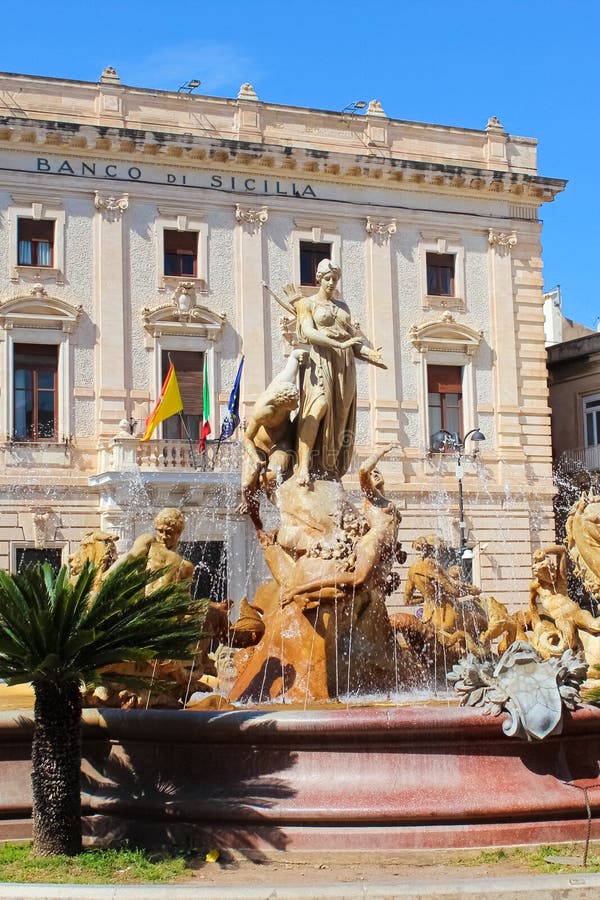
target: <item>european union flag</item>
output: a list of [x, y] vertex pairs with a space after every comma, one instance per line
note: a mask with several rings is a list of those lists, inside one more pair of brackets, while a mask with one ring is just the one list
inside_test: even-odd
[[220, 441], [230, 438], [240, 423], [239, 411], [240, 391], [240, 385], [244, 359], [242, 355], [236, 376], [233, 388], [230, 395], [227, 411], [223, 419], [220, 437]]

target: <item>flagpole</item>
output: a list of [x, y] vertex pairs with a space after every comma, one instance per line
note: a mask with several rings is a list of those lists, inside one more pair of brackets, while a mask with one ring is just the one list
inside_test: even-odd
[[[239, 417], [236, 412], [239, 406], [239, 394], [241, 374], [245, 356], [242, 354], [238, 368], [233, 389], [230, 396], [227, 413], [229, 415], [235, 411], [236, 416], [239, 423]], [[214, 457], [213, 466], [216, 465], [220, 448], [223, 438], [224, 423], [222, 423]], [[232, 431], [226, 437], [231, 437], [238, 425], [235, 424]]]
[[196, 469], [197, 468], [192, 439], [185, 422], [182, 412], [180, 410], [179, 415], [182, 426], [188, 441], [189, 445], [193, 468]]

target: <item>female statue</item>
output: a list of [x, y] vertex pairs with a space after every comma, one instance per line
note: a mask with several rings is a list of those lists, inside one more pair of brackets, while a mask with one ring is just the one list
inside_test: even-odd
[[309, 346], [309, 359], [302, 376], [300, 407], [298, 417], [298, 456], [297, 475], [299, 484], [307, 484], [311, 472], [335, 480], [340, 479], [349, 468], [354, 446], [356, 410], [356, 389], [355, 356], [384, 368], [379, 350], [366, 347], [361, 336], [357, 335], [352, 324], [348, 307], [342, 302], [334, 299], [334, 294], [340, 275], [340, 269], [327, 259], [319, 264], [317, 271], [318, 293], [297, 302], [296, 309], [298, 339]]

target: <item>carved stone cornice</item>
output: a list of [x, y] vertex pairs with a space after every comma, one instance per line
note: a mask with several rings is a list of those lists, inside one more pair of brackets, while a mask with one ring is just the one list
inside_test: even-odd
[[153, 308], [145, 307], [142, 311], [142, 322], [147, 333], [153, 337], [157, 337], [163, 334], [192, 335], [214, 341], [218, 340], [221, 336], [226, 322], [226, 314], [217, 313], [197, 303], [195, 282], [181, 282], [175, 289], [171, 302], [159, 305]]
[[248, 230], [253, 231], [260, 227], [268, 221], [269, 214], [267, 206], [262, 206], [258, 209], [247, 207], [243, 207], [239, 204], [235, 205], [235, 218], [237, 223], [247, 228]]
[[9, 329], [16, 327], [22, 327], [42, 329], [47, 328], [56, 329], [68, 333], [72, 332], [78, 324], [83, 309], [82, 305], [74, 306], [63, 300], [48, 295], [46, 289], [40, 284], [35, 284], [29, 294], [11, 298], [0, 303], [0, 328]]
[[515, 232], [497, 232], [489, 228], [488, 242], [496, 251], [502, 255], [510, 253], [517, 244], [517, 237]]
[[366, 220], [365, 228], [368, 235], [382, 243], [386, 242], [391, 236], [397, 232], [397, 221], [393, 219], [386, 221], [378, 221], [368, 216]]
[[474, 355], [480, 346], [483, 338], [483, 331], [477, 331], [465, 325], [458, 323], [450, 312], [446, 311], [440, 318], [412, 325], [409, 332], [409, 337], [415, 349], [420, 353], [435, 351], [446, 351], [459, 353], [469, 356]]
[[128, 209], [129, 201], [129, 195], [125, 193], [119, 196], [101, 194], [99, 191], [95, 191], [94, 198], [94, 204], [96, 209], [100, 211], [109, 220], [113, 221], [119, 218]]
[[[71, 134], [52, 120], [4, 116], [0, 120], [0, 146], [29, 150], [37, 155], [46, 153], [76, 161], [91, 158], [141, 167], [147, 163], [173, 165], [173, 155], [184, 174], [191, 170], [214, 172], [216, 162], [220, 171], [254, 177], [258, 173], [272, 179], [320, 181], [343, 184], [373, 184], [390, 189], [399, 188], [402, 183], [411, 185], [411, 190], [458, 191], [462, 194], [518, 196], [520, 202], [530, 201], [536, 207], [553, 199], [566, 185], [565, 180], [543, 177], [534, 172], [508, 168], [505, 172], [482, 165], [461, 164], [458, 170], [456, 162], [412, 160], [404, 158], [396, 151], [388, 150], [375, 156], [369, 150], [347, 151], [333, 147], [321, 160], [310, 146], [294, 145], [292, 156], [286, 144], [249, 143], [240, 151], [239, 143], [225, 134], [207, 130], [200, 133], [162, 132], [165, 140], [158, 144], [155, 131], [136, 128], [118, 128], [79, 123]], [[405, 126], [387, 121], [386, 127], [400, 128]], [[384, 121], [371, 115], [369, 123]], [[365, 115], [364, 128], [370, 127]], [[247, 107], [251, 102], [242, 100]]]

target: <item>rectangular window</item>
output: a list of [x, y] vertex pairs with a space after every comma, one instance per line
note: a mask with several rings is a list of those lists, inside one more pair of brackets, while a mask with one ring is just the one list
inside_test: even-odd
[[427, 279], [427, 294], [430, 296], [454, 296], [455, 290], [455, 256], [452, 254], [441, 254], [427, 252], [426, 257]]
[[600, 444], [600, 395], [596, 395], [584, 399], [584, 416], [585, 446], [594, 446]]
[[54, 220], [37, 220], [19, 217], [17, 221], [17, 230], [18, 252], [17, 257], [18, 265], [38, 267], [52, 267], [53, 263], [54, 231]]
[[454, 434], [462, 435], [462, 368], [457, 366], [427, 365], [428, 385], [428, 397], [429, 427], [430, 437], [440, 430], [444, 430]]
[[164, 274], [168, 276], [183, 276], [196, 277], [197, 273], [198, 239], [198, 232], [170, 230], [164, 229]]
[[300, 269], [301, 285], [317, 285], [316, 274], [319, 263], [324, 259], [331, 259], [331, 243], [319, 243], [308, 241], [300, 241]]
[[192, 598], [209, 598], [214, 601], [220, 602], [227, 598], [227, 549], [223, 541], [196, 541], [188, 542], [182, 541], [179, 546], [179, 551], [183, 558], [190, 560], [194, 566], [194, 571], [192, 579]]
[[58, 360], [58, 347], [54, 345], [14, 344], [14, 419], [13, 432], [15, 440], [24, 441], [55, 440], [57, 435], [58, 421], [57, 396]]
[[182, 416], [176, 414], [163, 422], [163, 439], [178, 440], [185, 440], [190, 439], [194, 442], [198, 442], [203, 410], [203, 377], [204, 353], [195, 351], [170, 351], [162, 350], [162, 380], [166, 377], [171, 360], [174, 366], [183, 404]]
[[30, 568], [38, 563], [43, 563], [48, 562], [56, 574], [59, 570], [62, 563], [62, 549], [54, 547], [39, 548], [24, 546], [17, 546], [15, 549], [15, 560], [17, 573], [22, 573], [25, 569]]

